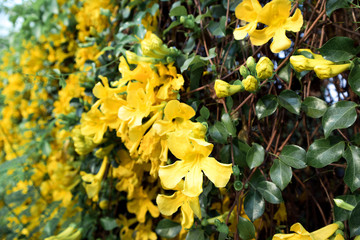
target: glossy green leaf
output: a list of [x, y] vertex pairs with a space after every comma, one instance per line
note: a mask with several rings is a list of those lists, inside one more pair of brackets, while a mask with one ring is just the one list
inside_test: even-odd
[[215, 122], [215, 124], [211, 126], [210, 125], [209, 132], [210, 135], [216, 142], [224, 144], [227, 143], [228, 133], [223, 123], [221, 122]]
[[225, 36], [225, 25], [226, 17], [224, 16], [222, 16], [219, 22], [213, 21], [210, 22], [208, 28], [209, 30], [214, 36], [223, 37]]
[[172, 221], [168, 219], [162, 219], [157, 225], [155, 229], [156, 233], [160, 236], [164, 238], [173, 238], [177, 236], [181, 230], [182, 228], [180, 224]]
[[321, 168], [330, 164], [340, 159], [344, 151], [345, 143], [342, 141], [338, 141], [338, 139], [336, 138], [331, 137], [326, 139], [321, 139], [315, 140], [315, 142], [311, 144], [306, 155], [306, 159], [307, 165], [317, 168]]
[[292, 113], [299, 115], [301, 106], [301, 99], [294, 91], [290, 90], [283, 90], [278, 97], [279, 104], [286, 109]]
[[285, 64], [286, 65], [282, 67], [278, 72], [278, 76], [287, 83], [290, 81], [291, 69], [290, 62], [289, 62]]
[[203, 118], [208, 119], [210, 116], [210, 112], [207, 107], [203, 106], [200, 110], [200, 114]]
[[354, 46], [354, 42], [351, 38], [343, 37], [334, 37], [325, 43], [319, 50], [321, 55], [326, 59], [335, 62], [339, 62], [348, 60], [352, 58], [356, 55], [357, 51], [357, 50]]
[[290, 166], [297, 169], [301, 169], [306, 167], [306, 151], [302, 148], [296, 145], [286, 145], [283, 149], [279, 157], [281, 161]]
[[351, 213], [348, 223], [349, 223], [350, 235], [350, 237], [357, 236], [355, 235], [360, 235], [360, 204], [357, 204], [355, 208]]
[[343, 154], [343, 156], [346, 160], [347, 162], [347, 166], [345, 171], [344, 182], [348, 185], [352, 192], [353, 192], [359, 188], [360, 188], [360, 148], [355, 146], [349, 146]]
[[304, 111], [306, 115], [312, 118], [319, 118], [323, 116], [327, 109], [327, 105], [325, 101], [316, 97], [311, 96], [306, 98], [305, 98], [303, 102], [301, 107], [303, 111]]
[[195, 240], [193, 239], [200, 240], [205, 240], [204, 230], [200, 229], [196, 228], [198, 229], [191, 229], [186, 236], [186, 240]]
[[282, 194], [279, 188], [272, 182], [267, 181], [263, 181], [259, 183], [256, 186], [257, 189], [266, 201], [273, 204], [278, 204], [282, 202], [283, 201]]
[[246, 196], [244, 202], [244, 209], [246, 214], [250, 219], [252, 221], [262, 216], [264, 212], [265, 208], [265, 201], [261, 194], [257, 191], [255, 190], [251, 190]]
[[253, 144], [249, 151], [247, 152], [246, 161], [250, 169], [251, 169], [258, 166], [262, 164], [264, 160], [265, 152], [264, 148], [260, 145], [256, 143], [253, 143]]
[[343, 8], [348, 8], [350, 6], [351, 0], [327, 0], [326, 3], [326, 15], [329, 16], [330, 16], [332, 12], [338, 9]]
[[322, 119], [322, 122], [324, 130], [325, 138], [327, 138], [333, 130], [337, 129], [341, 129], [349, 127], [356, 121], [357, 115], [356, 110], [357, 104], [353, 102], [349, 101], [340, 101], [329, 107], [325, 113]]
[[259, 120], [270, 115], [274, 113], [276, 110], [278, 106], [278, 104], [277, 97], [273, 95], [267, 95], [258, 100], [258, 101], [255, 108], [256, 110], [256, 114]]
[[[346, 210], [335, 205], [334, 206], [334, 211], [335, 221], [345, 221], [349, 219], [351, 212], [352, 211]], [[351, 205], [356, 206], [357, 204], [360, 200], [360, 195], [358, 198], [354, 195], [344, 195], [340, 196], [337, 196], [336, 199], [340, 199], [347, 203]]]
[[252, 222], [251, 223], [248, 219], [241, 217], [239, 217], [237, 227], [239, 233], [239, 237], [244, 240], [249, 240], [255, 238], [255, 228]]
[[348, 82], [352, 90], [359, 96], [360, 96], [360, 80], [359, 82], [360, 76], [360, 63], [359, 59], [357, 59], [354, 61], [354, 65], [350, 72], [348, 79]]
[[270, 169], [270, 176], [272, 181], [282, 190], [290, 183], [292, 176], [292, 172], [291, 167], [284, 163], [278, 159], [274, 159], [274, 161], [272, 166]]
[[221, 117], [221, 120], [227, 131], [229, 135], [235, 137], [236, 135], [236, 129], [233, 121], [228, 113], [224, 113]]
[[171, 16], [184, 16], [188, 15], [186, 8], [183, 6], [176, 6], [178, 7], [174, 7], [173, 10], [172, 8], [169, 14]]

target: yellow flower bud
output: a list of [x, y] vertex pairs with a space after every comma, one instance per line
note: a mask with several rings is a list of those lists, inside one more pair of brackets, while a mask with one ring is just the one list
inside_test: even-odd
[[273, 75], [273, 71], [274, 65], [270, 59], [266, 57], [261, 57], [256, 66], [256, 72], [259, 79], [265, 79], [269, 78]]
[[309, 59], [302, 55], [297, 55], [295, 56], [291, 56], [290, 58], [290, 62], [294, 68], [296, 70], [294, 71], [300, 72], [308, 70], [313, 70], [315, 66], [320, 65], [330, 65], [334, 64], [334, 62], [326, 60], [322, 58], [317, 57], [316, 59]]
[[107, 200], [103, 200], [101, 201], [100, 201], [99, 205], [102, 210], [103, 210], [107, 209], [109, 205], [109, 201]]
[[244, 87], [246, 91], [252, 92], [257, 90], [258, 86], [258, 82], [256, 78], [251, 75], [250, 74], [247, 78], [242, 81]]
[[314, 70], [319, 79], [324, 79], [330, 78], [336, 76], [344, 71], [348, 70], [350, 67], [350, 63], [346, 64], [334, 65], [319, 65], [314, 67]]
[[228, 83], [222, 80], [217, 79], [215, 82], [214, 88], [217, 96], [219, 98], [221, 98], [233, 95], [234, 94], [243, 90], [243, 86], [239, 85], [231, 85]]

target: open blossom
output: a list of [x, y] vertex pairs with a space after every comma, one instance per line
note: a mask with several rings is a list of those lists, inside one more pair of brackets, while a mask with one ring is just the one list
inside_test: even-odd
[[[245, 0], [235, 9], [236, 15], [239, 19], [249, 22], [245, 27], [235, 29], [234, 34], [235, 39], [240, 40], [246, 37], [247, 32], [250, 36], [251, 43], [258, 46], [265, 44], [271, 39], [274, 39], [270, 46], [271, 52], [277, 53], [290, 47], [291, 45], [291, 40], [287, 38], [286, 31], [299, 32], [303, 24], [303, 18], [300, 10], [297, 9], [292, 17], [289, 17], [291, 8], [291, 1], [287, 0], [274, 0], [268, 3], [262, 8], [260, 4], [255, 0]], [[267, 26], [262, 29], [255, 29], [259, 22]]]

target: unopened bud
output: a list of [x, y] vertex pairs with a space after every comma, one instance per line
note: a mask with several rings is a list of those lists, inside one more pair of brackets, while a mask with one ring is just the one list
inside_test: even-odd
[[219, 98], [230, 96], [244, 89], [245, 88], [241, 85], [231, 85], [228, 83], [222, 80], [217, 79], [215, 82], [214, 88], [217, 96]]
[[256, 65], [256, 69], [257, 77], [260, 79], [265, 79], [269, 78], [273, 75], [273, 71], [274, 65], [272, 61], [269, 58], [265, 57], [261, 57], [257, 64]]
[[243, 78], [245, 78], [250, 74], [248, 69], [243, 65], [242, 65], [239, 70], [240, 73]]
[[336, 222], [335, 222], [339, 227], [340, 230], [343, 230], [344, 229], [344, 225], [343, 222], [339, 221], [338, 221]]
[[246, 76], [248, 77], [242, 81], [244, 87], [246, 91], [253, 92], [257, 90], [258, 88], [258, 80], [254, 77], [252, 75], [248, 75], [250, 76]]
[[236, 165], [235, 165], [232, 167], [233, 173], [235, 176], [239, 176], [240, 174], [240, 170], [238, 166]]
[[337, 76], [339, 74], [349, 69], [351, 64], [349, 62], [348, 64], [332, 65], [319, 65], [314, 67], [314, 70], [319, 79], [325, 79]]
[[249, 69], [252, 73], [254, 73], [256, 69], [255, 70], [256, 66], [256, 62], [255, 59], [251, 56], [247, 58], [246, 64]]
[[241, 191], [243, 189], [243, 185], [241, 181], [238, 180], [234, 182], [234, 187], [236, 191]]

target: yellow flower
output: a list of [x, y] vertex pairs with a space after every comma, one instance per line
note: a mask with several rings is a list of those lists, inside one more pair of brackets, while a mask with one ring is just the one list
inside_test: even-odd
[[333, 235], [335, 231], [339, 228], [339, 225], [336, 223], [331, 224], [324, 227], [313, 232], [309, 233], [300, 223], [295, 223], [297, 224], [292, 225], [290, 229], [290, 231], [296, 232], [295, 233], [285, 234], [275, 234], [272, 240], [281, 240], [285, 239], [292, 240], [326, 240], [331, 236]]
[[107, 129], [107, 125], [104, 118], [105, 118], [101, 111], [95, 107], [92, 107], [90, 111], [86, 113], [83, 113], [81, 120], [81, 134], [87, 137], [87, 136], [92, 138], [92, 140], [95, 144], [99, 144], [103, 140], [103, 136], [105, 133]]
[[81, 228], [77, 230], [75, 227], [75, 224], [70, 224], [66, 229], [57, 235], [46, 238], [44, 239], [47, 240], [80, 240], [81, 238], [81, 234], [82, 230]]
[[100, 168], [100, 169], [96, 175], [92, 174], [88, 174], [82, 171], [80, 173], [81, 177], [84, 182], [83, 185], [89, 198], [96, 202], [97, 201], [99, 200], [98, 195], [101, 188], [101, 183], [105, 173], [107, 166], [108, 161], [108, 157], [105, 157]]
[[[268, 26], [263, 29], [259, 30], [252, 30], [249, 32], [251, 43], [258, 46], [264, 44], [268, 42], [273, 37], [273, 42], [271, 43], [270, 48], [272, 52], [277, 53], [290, 47], [292, 41], [288, 39], [286, 35], [286, 31], [291, 31], [296, 32], [300, 31], [303, 24], [303, 18], [300, 10], [297, 9], [292, 17], [289, 17], [290, 12], [291, 8], [291, 0], [273, 0], [265, 5], [260, 11], [256, 8], [258, 10], [257, 15], [257, 20], [251, 22], [255, 23], [260, 22]], [[255, 18], [256, 12], [252, 10], [252, 17]]]
[[262, 7], [258, 1], [259, 0], [244, 0], [237, 6], [235, 10], [235, 14], [238, 19], [243, 20], [247, 22], [249, 22], [250, 23], [242, 27], [236, 28], [234, 31], [234, 38], [237, 40], [241, 40], [245, 38], [247, 34], [251, 35], [254, 30], [256, 29], [258, 21], [258, 15], [262, 8]]
[[221, 98], [233, 95], [234, 94], [243, 90], [244, 89], [242, 85], [231, 85], [223, 80], [217, 79], [215, 82], [214, 89], [218, 98]]
[[259, 79], [266, 79], [271, 77], [273, 73], [274, 64], [273, 63], [269, 58], [265, 57], [261, 57], [256, 66], [256, 70], [257, 76]]
[[182, 216], [181, 223], [182, 227], [189, 229], [193, 225], [194, 219], [194, 213], [201, 220], [201, 213], [199, 201], [198, 197], [190, 197], [185, 195], [182, 191], [184, 188], [184, 182], [185, 181], [181, 180], [175, 189], [178, 190], [174, 194], [170, 196], [159, 194], [156, 199], [156, 202], [160, 211], [163, 215], [170, 216], [174, 214], [181, 206], [181, 212]]
[[152, 222], [150, 219], [146, 224], [142, 223], [138, 224], [135, 229], [136, 233], [135, 238], [135, 240], [156, 240], [158, 239], [156, 233], [155, 233], [151, 230], [152, 228]]
[[324, 79], [334, 77], [343, 72], [349, 69], [351, 64], [349, 62], [348, 64], [330, 65], [318, 65], [314, 67], [314, 70], [319, 79]]
[[154, 188], [149, 192], [150, 191], [145, 192], [142, 187], [139, 187], [136, 192], [135, 190], [134, 199], [131, 201], [127, 202], [127, 208], [129, 212], [135, 214], [137, 219], [140, 223], [144, 223], [145, 221], [145, 217], [148, 210], [153, 218], [154, 218], [158, 217], [160, 213], [158, 208], [151, 201], [155, 192], [158, 188]]
[[184, 188], [184, 194], [190, 197], [196, 197], [202, 192], [203, 176], [203, 172], [214, 184], [218, 188], [226, 186], [232, 172], [232, 165], [219, 163], [215, 158], [208, 157], [213, 148], [213, 145], [202, 140], [189, 138], [184, 135], [180, 134], [181, 136], [170, 135], [168, 139], [169, 150], [172, 152], [174, 156], [181, 160], [169, 165], [160, 167], [159, 176], [164, 187], [170, 189], [174, 189], [179, 182], [185, 177]]
[[308, 70], [313, 70], [315, 66], [320, 65], [331, 65], [335, 63], [327, 60], [326, 60], [320, 55], [318, 55], [322, 58], [318, 57], [315, 59], [309, 59], [302, 55], [296, 55], [290, 57], [290, 62], [293, 67], [294, 67], [295, 71], [300, 72]]
[[252, 75], [248, 75], [242, 82], [244, 87], [246, 91], [253, 92], [257, 90], [258, 88], [258, 80], [254, 77]]

